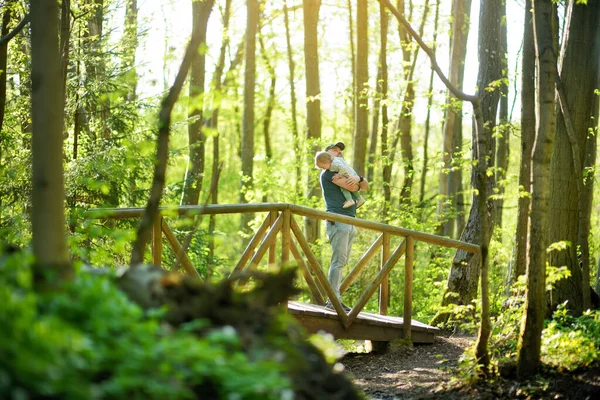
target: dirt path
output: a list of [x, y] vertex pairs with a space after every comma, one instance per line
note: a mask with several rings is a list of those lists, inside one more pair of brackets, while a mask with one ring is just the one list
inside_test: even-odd
[[340, 361], [353, 377], [354, 383], [358, 386], [372, 399], [384, 400], [393, 399], [413, 399], [430, 398], [449, 381], [451, 376], [449, 369], [457, 365], [459, 358], [474, 341], [474, 337], [437, 337], [432, 345], [417, 345], [411, 348], [405, 345], [392, 343], [390, 349], [386, 354], [362, 353], [348, 353]]

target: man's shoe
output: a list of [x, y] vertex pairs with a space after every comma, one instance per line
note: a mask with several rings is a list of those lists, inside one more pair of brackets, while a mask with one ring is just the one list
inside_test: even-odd
[[[335, 310], [332, 304], [328, 299], [327, 302], [326, 301], [325, 306], [327, 309], [335, 311]], [[350, 312], [351, 310], [351, 308], [346, 305], [342, 302], [341, 305], [345, 312]]]
[[366, 201], [363, 197], [359, 198], [356, 202], [356, 207], [357, 209], [361, 207]]
[[345, 209], [349, 208], [355, 205], [355, 201], [353, 199], [349, 199], [344, 202], [342, 207]]

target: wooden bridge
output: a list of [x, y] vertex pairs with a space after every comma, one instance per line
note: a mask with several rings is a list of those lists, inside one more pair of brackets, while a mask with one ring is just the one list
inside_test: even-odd
[[[241, 271], [245, 268], [258, 268], [266, 254], [269, 266], [277, 263], [277, 255], [282, 265], [289, 264], [293, 258], [306, 282], [311, 296], [311, 305], [292, 301], [288, 302], [288, 310], [309, 332], [326, 331], [338, 338], [370, 340], [381, 347], [394, 339], [405, 338], [417, 343], [432, 343], [438, 329], [412, 319], [413, 268], [415, 240], [440, 246], [460, 249], [476, 253], [480, 252], [479, 246], [472, 244], [376, 222], [330, 213], [292, 204], [264, 203], [197, 206], [183, 206], [175, 208], [162, 208], [160, 217], [153, 227], [152, 246], [153, 264], [162, 265], [162, 235], [175, 253], [180, 255], [181, 265], [189, 275], [200, 277], [167, 222], [170, 217], [187, 216], [256, 213], [266, 214], [264, 220], [252, 237], [236, 264], [234, 271]], [[377, 253], [381, 251], [381, 261], [378, 274], [366, 287], [349, 313], [344, 311], [319, 262], [296, 220], [295, 216], [346, 223], [380, 233], [341, 284], [341, 293], [348, 289]], [[388, 316], [389, 292], [388, 275], [404, 255], [404, 309], [402, 317]], [[88, 211], [88, 217], [106, 219], [141, 218], [144, 208], [124, 208], [120, 209], [97, 209]], [[363, 312], [365, 305], [379, 288], [379, 314]], [[330, 300], [335, 310], [324, 308], [325, 299]], [[401, 238], [400, 243], [392, 250], [392, 238]]]

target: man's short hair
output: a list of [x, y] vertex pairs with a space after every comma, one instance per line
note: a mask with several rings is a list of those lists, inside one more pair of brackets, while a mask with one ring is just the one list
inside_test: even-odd
[[338, 147], [339, 149], [343, 151], [345, 148], [345, 146], [343, 142], [339, 142], [332, 144], [328, 145], [325, 149], [325, 151], [327, 151], [332, 148], [334, 147]]

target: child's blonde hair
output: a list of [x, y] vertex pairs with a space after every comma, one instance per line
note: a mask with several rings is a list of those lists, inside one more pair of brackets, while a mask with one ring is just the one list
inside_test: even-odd
[[333, 156], [329, 153], [325, 151], [320, 151], [315, 154], [315, 167], [320, 168], [322, 167], [318, 164], [321, 164], [326, 161], [333, 161]]

